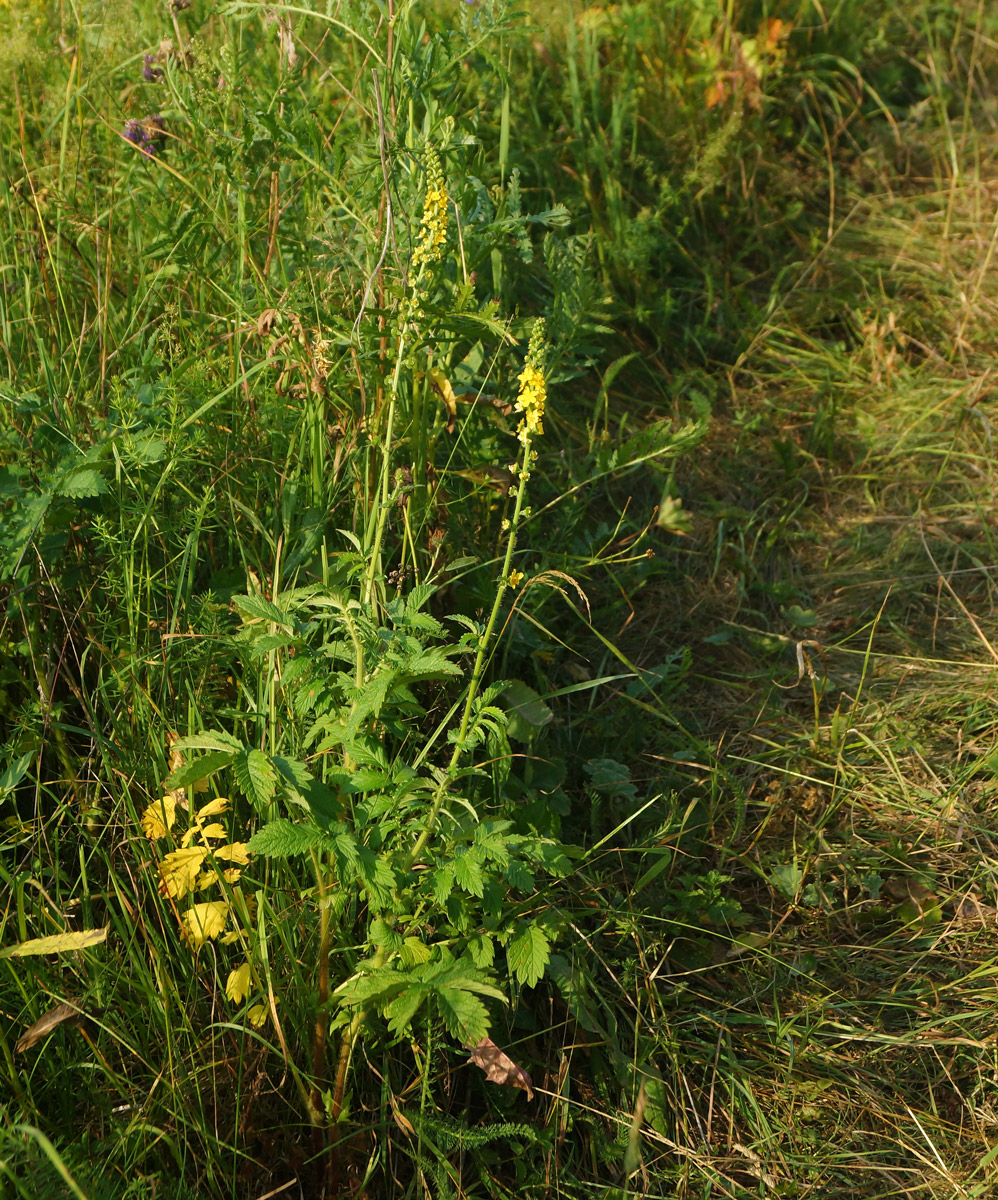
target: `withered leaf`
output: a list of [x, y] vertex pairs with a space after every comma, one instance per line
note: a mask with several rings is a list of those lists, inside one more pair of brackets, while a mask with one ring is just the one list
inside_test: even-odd
[[66, 1003], [60, 1003], [41, 1016], [35, 1023], [24, 1032], [15, 1045], [15, 1053], [21, 1053], [29, 1049], [64, 1021], [75, 1018], [79, 1015], [78, 1011], [73, 1005]]
[[476, 1065], [483, 1070], [488, 1081], [498, 1084], [525, 1090], [529, 1099], [533, 1099], [532, 1081], [530, 1075], [517, 1064], [488, 1037], [483, 1037], [475, 1047], [470, 1047], [470, 1062]]

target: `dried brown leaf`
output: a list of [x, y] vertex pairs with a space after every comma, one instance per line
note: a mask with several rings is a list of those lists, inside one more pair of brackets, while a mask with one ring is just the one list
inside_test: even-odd
[[78, 1016], [78, 1011], [73, 1005], [66, 1003], [60, 1003], [48, 1011], [23, 1033], [15, 1045], [15, 1053], [25, 1052], [62, 1023]]
[[533, 1099], [532, 1081], [530, 1075], [516, 1063], [489, 1038], [485, 1037], [474, 1047], [470, 1047], [470, 1062], [482, 1069], [488, 1081], [501, 1085], [517, 1088], [527, 1092], [528, 1099]]

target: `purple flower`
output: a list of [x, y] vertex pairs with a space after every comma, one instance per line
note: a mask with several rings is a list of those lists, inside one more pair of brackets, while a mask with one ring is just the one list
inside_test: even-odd
[[144, 156], [152, 157], [157, 143], [162, 137], [165, 130], [165, 124], [162, 117], [158, 113], [142, 119], [130, 119], [126, 121], [122, 136], [127, 140], [137, 146]]
[[154, 65], [158, 58], [152, 54], [145, 54], [143, 57], [143, 65], [142, 76], [145, 81], [150, 82], [156, 82], [163, 78], [163, 71]]

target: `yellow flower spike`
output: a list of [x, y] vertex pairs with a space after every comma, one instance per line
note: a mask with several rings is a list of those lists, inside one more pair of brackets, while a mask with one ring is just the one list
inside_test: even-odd
[[219, 936], [227, 925], [230, 909], [228, 902], [222, 901], [211, 901], [195, 904], [181, 916], [182, 936], [197, 950], [208, 940]]
[[514, 589], [518, 587], [522, 581], [524, 577], [523, 573], [518, 570], [512, 570], [509, 575], [509, 585]]
[[412, 268], [438, 261], [442, 253], [442, 248], [446, 241], [448, 196], [439, 155], [435, 148], [428, 145], [426, 149], [427, 171], [427, 187], [424, 199], [424, 208], [418, 241], [412, 257]]
[[143, 831], [150, 840], [156, 840], [165, 836], [172, 828], [176, 819], [176, 800], [172, 795], [168, 794], [160, 799], [152, 802], [143, 812], [140, 819]]
[[516, 411], [524, 413], [517, 434], [519, 439], [525, 446], [534, 435], [543, 435], [543, 419], [546, 400], [546, 383], [541, 367], [544, 349], [544, 320], [537, 320], [532, 330], [525, 365], [519, 377], [519, 392], [515, 405]]
[[232, 970], [228, 977], [225, 989], [226, 994], [230, 1001], [237, 1004], [241, 1003], [249, 992], [252, 984], [251, 968], [249, 962], [245, 962], [238, 967]]

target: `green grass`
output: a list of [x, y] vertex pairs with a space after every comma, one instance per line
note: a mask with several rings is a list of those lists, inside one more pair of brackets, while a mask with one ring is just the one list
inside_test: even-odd
[[[267, 8], [254, 3], [12, 4], [0, 8], [0, 879], [0, 1162], [0, 1195], [122, 1199], [302, 1196], [986, 1197], [994, 1193], [996, 908], [993, 523], [994, 19], [986, 5], [628, 3], [624, 5], [366, 2]], [[192, 893], [163, 883], [197, 808], [226, 796], [202, 847], [196, 901], [214, 904], [232, 939], [181, 931]], [[543, 435], [517, 441], [519, 382], [534, 322], [548, 392]], [[488, 1082], [467, 1054], [484, 1032], [532, 1077], [534, 1094]], [[421, 222], [438, 152], [449, 199], [446, 241], [431, 247]], [[30, 939], [107, 927], [107, 939], [87, 949], [18, 956]], [[18, 1051], [17, 1039], [60, 1003], [74, 1013]], [[150, 828], [166, 793], [178, 802], [172, 831]]]

